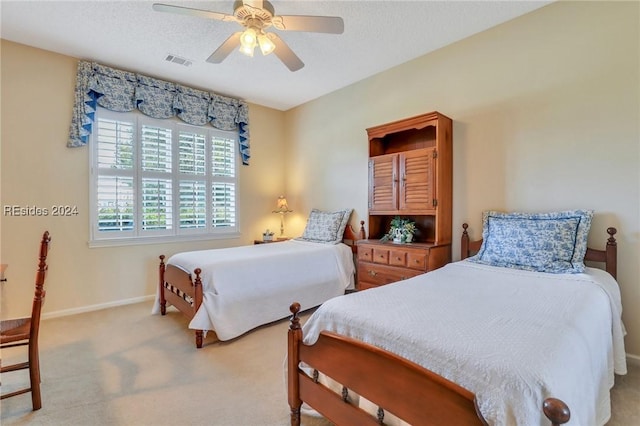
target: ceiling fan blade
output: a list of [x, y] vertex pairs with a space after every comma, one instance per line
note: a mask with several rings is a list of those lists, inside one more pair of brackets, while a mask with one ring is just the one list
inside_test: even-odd
[[225, 21], [236, 21], [236, 18], [232, 15], [205, 10], [165, 4], [158, 3], [154, 3], [152, 7], [154, 11], [174, 13], [191, 16], [194, 16], [211, 19]]
[[304, 63], [300, 59], [289, 47], [277, 34], [271, 32], [267, 35], [273, 42], [275, 44], [275, 48], [273, 52], [287, 67], [290, 71], [294, 72], [304, 67]]
[[273, 21], [273, 26], [281, 30], [300, 31], [326, 33], [341, 34], [344, 32], [344, 22], [342, 18], [338, 17], [316, 16], [305, 16], [283, 15], [281, 16], [275, 16], [272, 21]]
[[240, 39], [242, 32], [236, 32], [228, 38], [210, 55], [206, 62], [217, 64], [222, 62], [236, 47], [240, 45]]

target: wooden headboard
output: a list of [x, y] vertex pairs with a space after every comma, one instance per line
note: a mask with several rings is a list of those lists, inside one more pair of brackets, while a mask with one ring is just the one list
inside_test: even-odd
[[347, 224], [343, 236], [343, 241], [346, 244], [351, 246], [353, 252], [355, 253], [357, 249], [356, 242], [361, 239], [366, 239], [366, 233], [364, 227], [364, 222], [362, 219], [360, 222], [360, 229], [357, 234], [351, 225], [352, 224]]
[[[586, 254], [584, 260], [589, 261], [604, 263], [605, 270], [615, 278], [617, 278], [617, 243], [614, 236], [617, 232], [617, 228], [610, 227], [606, 230], [609, 236], [604, 250], [592, 248], [587, 248]], [[471, 242], [467, 231], [468, 227], [468, 223], [462, 223], [463, 231], [461, 239], [461, 259], [465, 259], [473, 255], [479, 251], [482, 243], [482, 239]]]

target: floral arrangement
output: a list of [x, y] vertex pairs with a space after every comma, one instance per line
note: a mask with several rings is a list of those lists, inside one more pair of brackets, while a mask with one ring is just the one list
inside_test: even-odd
[[265, 229], [267, 230], [263, 232], [263, 241], [271, 241], [273, 240], [274, 232], [273, 232], [268, 229]]
[[395, 216], [390, 223], [390, 228], [389, 232], [382, 237], [380, 241], [386, 241], [391, 240], [395, 243], [407, 243], [412, 241], [413, 237], [416, 232], [415, 222], [411, 220], [402, 218], [399, 216]]

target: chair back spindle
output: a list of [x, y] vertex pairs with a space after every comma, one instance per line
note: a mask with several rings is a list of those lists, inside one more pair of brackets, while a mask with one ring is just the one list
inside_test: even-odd
[[28, 346], [28, 360], [8, 365], [0, 365], [0, 374], [29, 368], [30, 386], [1, 395], [0, 400], [26, 393], [31, 392], [33, 410], [38, 410], [42, 406], [40, 385], [41, 379], [40, 374], [38, 341], [41, 312], [46, 293], [44, 286], [48, 266], [46, 262], [51, 238], [49, 232], [44, 231], [40, 244], [38, 267], [35, 280], [35, 290], [30, 317], [2, 320], [0, 324], [0, 348], [4, 349], [13, 347]]

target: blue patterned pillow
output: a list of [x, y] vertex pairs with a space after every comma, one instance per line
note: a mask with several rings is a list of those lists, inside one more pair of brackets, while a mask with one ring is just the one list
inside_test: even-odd
[[347, 209], [334, 212], [327, 212], [316, 209], [312, 209], [310, 214], [303, 234], [300, 240], [325, 243], [330, 243], [334, 244], [342, 241], [342, 237], [350, 216], [352, 209]]
[[496, 266], [551, 273], [582, 273], [585, 267], [583, 262], [587, 247], [587, 238], [593, 214], [592, 210], [574, 210], [570, 211], [532, 214], [528, 213], [508, 213], [489, 211], [483, 213], [483, 240], [479, 253], [468, 259], [474, 262]]

